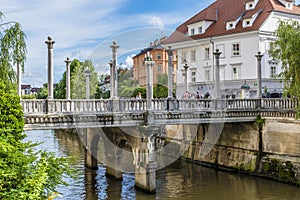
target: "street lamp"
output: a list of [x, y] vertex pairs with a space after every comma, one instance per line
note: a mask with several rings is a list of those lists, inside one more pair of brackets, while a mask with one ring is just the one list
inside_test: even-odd
[[185, 71], [185, 82], [184, 80], [185, 84], [185, 92], [188, 92], [188, 80], [187, 82], [188, 78], [188, 73], [187, 72], [189, 67], [185, 59], [185, 65], [183, 67]]
[[86, 80], [86, 99], [90, 99], [90, 81], [91, 71], [89, 67], [87, 66], [85, 69], [84, 74], [85, 72]]
[[144, 62], [147, 68], [147, 108], [148, 110], [152, 110], [152, 106], [153, 92], [153, 79], [152, 68], [155, 63], [153, 60], [152, 55], [151, 56], [149, 50], [145, 55]]

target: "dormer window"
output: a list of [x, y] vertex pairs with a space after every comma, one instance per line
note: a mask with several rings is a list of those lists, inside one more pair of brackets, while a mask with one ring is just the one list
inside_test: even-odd
[[201, 21], [197, 22], [187, 25], [188, 29], [189, 36], [195, 35], [198, 34], [204, 34], [207, 29], [215, 22], [213, 21], [209, 21], [203, 20], [205, 21]]
[[251, 19], [244, 19], [243, 22], [243, 27], [248, 27], [252, 26]]
[[202, 26], [198, 27], [198, 34], [202, 34], [203, 30]]
[[279, 0], [286, 8], [292, 10], [293, 8], [294, 0]]
[[229, 30], [236, 28], [235, 27], [235, 22], [227, 22], [226, 25], [226, 29]]
[[251, 27], [260, 13], [262, 12], [262, 9], [258, 11], [258, 12], [251, 16], [252, 15], [248, 15], [246, 14], [243, 18], [242, 24], [244, 28], [247, 27]]
[[191, 30], [191, 35], [195, 35], [195, 29], [193, 27]]
[[258, 2], [258, 0], [249, 0], [246, 4], [246, 10], [250, 10], [255, 9], [256, 6]]

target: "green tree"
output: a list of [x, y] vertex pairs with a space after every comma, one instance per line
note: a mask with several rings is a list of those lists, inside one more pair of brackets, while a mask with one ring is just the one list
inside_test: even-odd
[[9, 22], [4, 21], [4, 16], [2, 12], [0, 12], [0, 80], [2, 80], [11, 88], [16, 88], [16, 74], [13, 69], [13, 66], [19, 63], [24, 72], [24, 66], [26, 58], [27, 49], [26, 48], [26, 35], [22, 30], [21, 26], [18, 22], [8, 21]]
[[153, 90], [153, 97], [156, 98], [166, 98], [168, 95], [168, 76], [165, 74], [158, 74], [157, 77], [157, 82], [154, 87]]
[[40, 91], [36, 94], [36, 99], [46, 99], [48, 95], [48, 90], [47, 85], [49, 84], [46, 83], [44, 84], [43, 85], [43, 86]]
[[15, 199], [25, 200], [30, 199], [35, 199], [39, 200], [46, 199], [53, 195], [58, 184], [67, 184], [63, 181], [64, 175], [71, 175], [72, 171], [69, 166], [68, 158], [56, 158], [53, 153], [49, 153], [44, 151], [35, 151], [34, 148], [37, 144], [29, 142], [25, 143], [21, 141], [26, 137], [23, 130], [24, 122], [22, 109], [20, 103], [20, 98], [16, 95], [14, 95], [7, 85], [2, 81], [0, 81], [0, 152], [0, 199], [6, 200]]
[[282, 72], [278, 76], [278, 78], [282, 79], [284, 84], [284, 95], [290, 95], [299, 98], [300, 96], [300, 58], [299, 54], [300, 44], [300, 27], [298, 21], [280, 21], [279, 26], [276, 32], [277, 40], [273, 45], [273, 49], [269, 52], [274, 59], [281, 61], [282, 67]]
[[98, 86], [98, 81], [97, 74], [93, 65], [92, 61], [88, 60], [86, 60], [83, 62], [77, 61], [79, 60], [73, 60], [71, 64], [71, 95], [72, 99], [84, 99], [86, 96], [86, 77], [85, 72], [88, 68], [89, 69], [91, 74], [90, 77], [90, 98], [95, 98], [96, 91]]
[[133, 75], [133, 71], [134, 70], [125, 68], [126, 69], [118, 69], [118, 95], [121, 97], [127, 97], [125, 98], [136, 97], [135, 90], [138, 86], [138, 81], [134, 80]]
[[[75, 58], [71, 63], [70, 66], [70, 71], [71, 93], [71, 98], [74, 99], [84, 99], [86, 94], [86, 80], [85, 71], [87, 68], [91, 71], [90, 84], [90, 90], [91, 98], [95, 98], [98, 86], [97, 81], [97, 73], [96, 73], [92, 63], [90, 60], [85, 60], [87, 61], [81, 62]], [[54, 98], [57, 99], [65, 99], [66, 97], [66, 72], [64, 72], [62, 78], [59, 82], [54, 90]]]

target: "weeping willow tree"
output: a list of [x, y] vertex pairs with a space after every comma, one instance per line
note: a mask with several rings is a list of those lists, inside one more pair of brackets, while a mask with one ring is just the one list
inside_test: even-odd
[[15, 88], [16, 84], [16, 74], [12, 66], [16, 66], [18, 62], [21, 67], [22, 71], [24, 71], [24, 65], [25, 63], [27, 50], [26, 45], [26, 35], [22, 30], [21, 26], [18, 22], [10, 21], [5, 21], [3, 13], [0, 10], [0, 79], [7, 85], [11, 88]]
[[284, 84], [284, 94], [287, 95], [298, 98], [300, 97], [300, 55], [299, 51], [300, 47], [300, 26], [298, 21], [280, 21], [279, 26], [276, 33], [278, 40], [273, 44], [273, 48], [270, 52], [271, 56], [275, 59], [281, 61], [282, 68], [282, 72], [279, 74], [279, 78], [283, 80]]
[[290, 20], [286, 21], [280, 21], [279, 26], [276, 32], [277, 40], [273, 45], [273, 49], [269, 52], [274, 59], [280, 60], [282, 67], [282, 72], [277, 76], [283, 81], [284, 85], [284, 95], [286, 96], [288, 95], [294, 98], [298, 98], [297, 116], [299, 119], [300, 115], [300, 55], [299, 51], [300, 47], [300, 27], [299, 22]]

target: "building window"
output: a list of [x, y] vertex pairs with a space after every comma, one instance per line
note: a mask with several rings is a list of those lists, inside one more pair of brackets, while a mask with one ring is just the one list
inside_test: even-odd
[[202, 27], [198, 27], [198, 34], [202, 34], [203, 32], [203, 28]]
[[232, 46], [232, 55], [235, 56], [239, 56], [240, 54], [240, 44], [238, 43], [234, 43]]
[[270, 78], [275, 78], [277, 73], [276, 66], [271, 66], [270, 69]]
[[205, 79], [206, 81], [210, 81], [210, 71], [211, 70], [207, 69], [205, 71]]
[[205, 59], [210, 59], [210, 49], [211, 48], [207, 47], [205, 49]]
[[191, 82], [194, 82], [192, 83], [196, 82], [196, 71], [192, 71], [191, 74]]
[[161, 59], [161, 55], [162, 54], [158, 53], [157, 58], [159, 61]]
[[196, 52], [197, 51], [193, 50], [191, 52], [191, 61], [196, 61]]
[[232, 70], [232, 74], [233, 80], [239, 79], [239, 71], [238, 67], [233, 67]]
[[193, 27], [191, 30], [191, 35], [195, 35], [195, 29]]

